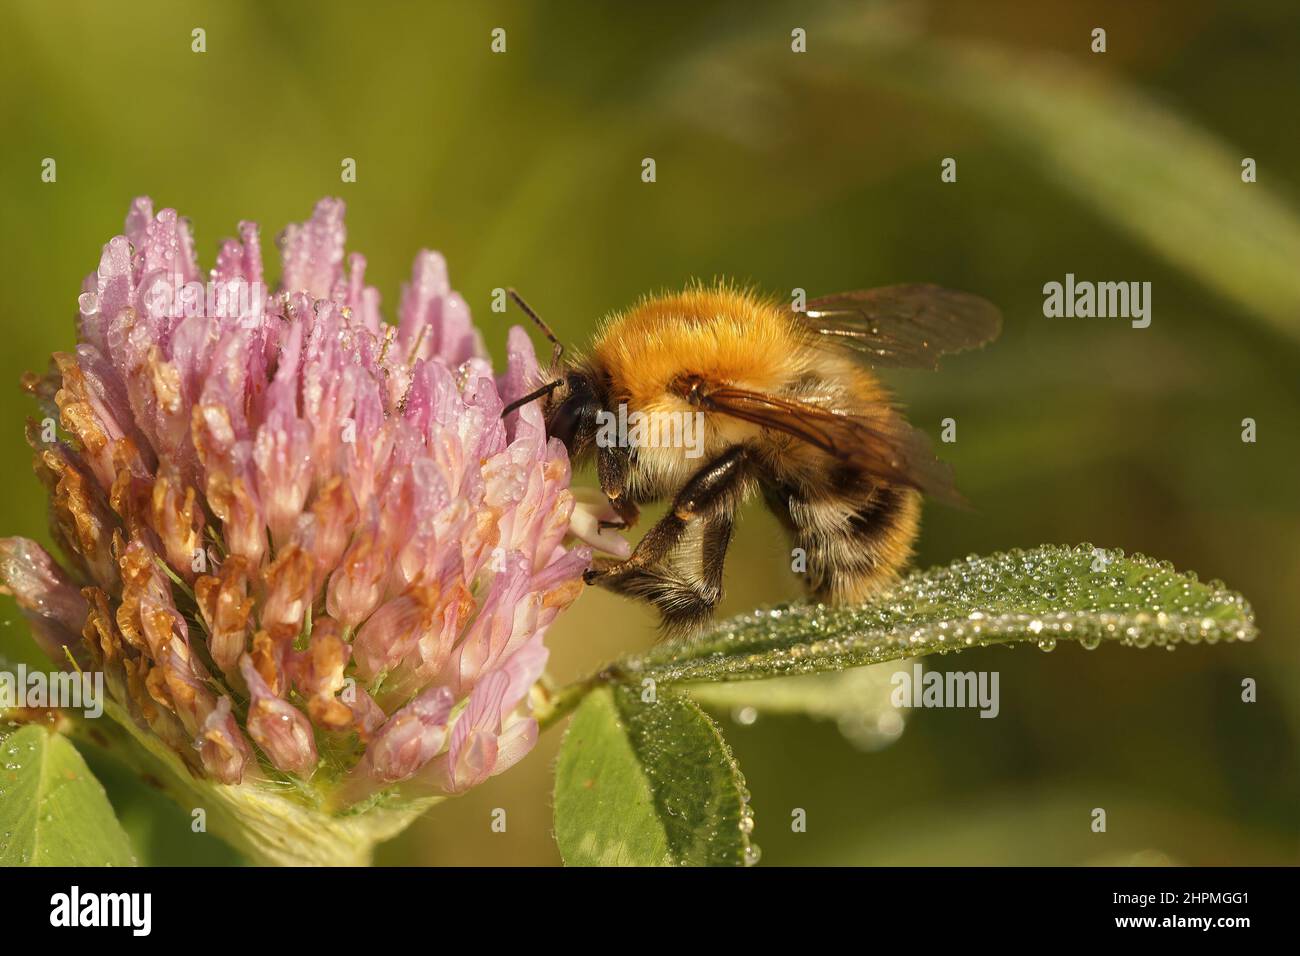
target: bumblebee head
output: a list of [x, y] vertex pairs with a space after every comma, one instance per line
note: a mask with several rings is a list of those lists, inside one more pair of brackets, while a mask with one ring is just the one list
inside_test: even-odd
[[582, 457], [594, 447], [599, 421], [599, 413], [606, 407], [594, 376], [585, 370], [573, 369], [563, 374], [555, 388], [548, 393], [544, 405], [544, 417], [548, 436], [557, 438], [564, 444], [573, 460]]

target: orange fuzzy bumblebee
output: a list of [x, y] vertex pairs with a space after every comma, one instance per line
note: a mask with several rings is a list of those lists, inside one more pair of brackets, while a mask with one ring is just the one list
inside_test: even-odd
[[[949, 470], [934, 458], [926, 438], [908, 425], [870, 369], [885, 366], [935, 367], [939, 355], [982, 345], [996, 336], [1001, 325], [999, 310], [981, 298], [928, 285], [904, 285], [815, 299], [801, 312], [750, 292], [718, 284], [650, 298], [604, 321], [588, 354], [561, 365], [562, 348], [556, 342], [555, 379], [514, 405], [544, 396], [547, 432], [563, 440], [576, 462], [594, 454], [601, 486], [624, 527], [636, 522], [638, 506], [671, 497], [673, 507], [640, 541], [628, 560], [600, 562], [587, 572], [587, 581], [652, 602], [671, 630], [688, 630], [709, 616], [721, 595], [723, 565], [736, 507], [759, 492], [806, 556], [806, 586], [815, 599], [834, 602], [861, 600], [895, 579], [909, 557], [918, 530], [921, 494], [955, 499]], [[682, 423], [672, 434], [692, 441], [613, 440], [613, 421], [637, 420]], [[535, 313], [513, 298], [550, 334]]]

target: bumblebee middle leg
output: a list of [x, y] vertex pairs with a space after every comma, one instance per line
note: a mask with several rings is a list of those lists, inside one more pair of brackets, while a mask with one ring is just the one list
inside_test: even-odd
[[678, 548], [665, 554], [664, 559], [643, 565], [634, 565], [629, 561], [599, 573], [592, 580], [606, 589], [651, 603], [659, 610], [665, 631], [671, 635], [687, 634], [708, 618], [721, 597], [724, 560], [733, 525], [730, 513], [716, 513], [688, 525], [677, 537]]
[[583, 575], [588, 584], [600, 582], [604, 578], [658, 563], [676, 546], [692, 521], [719, 512], [725, 512], [729, 517], [735, 506], [737, 495], [747, 471], [748, 449], [738, 444], [707, 464], [689, 479], [674, 498], [672, 509], [644, 535], [630, 557], [621, 561], [596, 564]]
[[[735, 446], [704, 467], [687, 482], [674, 499], [672, 510], [647, 532], [627, 560], [596, 565], [583, 576], [587, 582], [654, 603], [670, 630], [684, 630], [706, 618], [721, 597], [722, 569], [732, 529], [732, 516], [747, 474], [748, 452], [744, 446]], [[695, 534], [699, 540], [695, 560], [672, 560]]]

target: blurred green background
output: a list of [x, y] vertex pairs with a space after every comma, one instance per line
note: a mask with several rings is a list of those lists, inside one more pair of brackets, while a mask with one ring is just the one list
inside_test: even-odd
[[[972, 711], [920, 711], [890, 745], [870, 752], [854, 746], [831, 721], [794, 716], [723, 722], [754, 795], [757, 840], [768, 864], [1077, 863], [1296, 863], [1300, 844], [1299, 508], [1300, 418], [1300, 127], [1294, 121], [1295, 64], [1300, 61], [1300, 7], [1275, 3], [583, 4], [578, 3], [60, 2], [5, 0], [6, 54], [0, 61], [3, 311], [0, 450], [6, 456], [0, 530], [49, 540], [22, 430], [31, 407], [16, 380], [71, 343], [78, 288], [139, 193], [192, 217], [205, 265], [242, 217], [260, 221], [268, 238], [326, 194], [348, 201], [349, 248], [364, 252], [390, 312], [418, 247], [439, 248], [498, 357], [506, 323], [488, 309], [492, 287], [516, 285], [568, 342], [583, 342], [601, 314], [650, 291], [717, 274], [815, 294], [906, 281], [933, 281], [981, 293], [1003, 306], [1007, 329], [992, 349], [949, 360], [943, 372], [890, 376], [914, 422], [937, 437], [941, 418], [957, 419], [958, 442], [942, 446], [974, 511], [928, 509], [917, 563], [1047, 542], [1092, 543], [1155, 555], [1241, 590], [1254, 603], [1263, 637], [1254, 644], [1162, 650], [985, 650], [943, 660], [944, 667], [1001, 671], [1001, 717], [983, 721]], [[552, 729], [521, 766], [433, 812], [379, 855], [392, 864], [552, 864], [549, 775], [561, 732]], [[604, 593], [588, 593], [550, 632], [555, 676], [566, 680], [654, 639], [653, 616]], [[146, 862], [238, 862], [215, 839], [190, 835], [188, 815], [91, 755]], [[796, 596], [786, 544], [757, 504], [744, 514], [728, 569], [726, 612]], [[1070, 272], [1082, 279], [1152, 281], [1153, 323], [1042, 317], [1042, 286]], [[3, 599], [0, 651], [34, 660], [13, 601]], [[1091, 808], [1107, 808], [1108, 833], [1089, 831]], [[958, 159], [958, 182], [940, 183], [941, 158]], [[489, 52], [491, 28], [507, 29], [507, 54]], [[1241, 183], [1242, 157], [1258, 161], [1259, 183]], [[1258, 681], [1259, 703], [1240, 702], [1242, 678]], [[1108, 52], [1090, 53], [1092, 28], [1107, 29]], [[358, 182], [340, 183], [342, 158], [357, 160]], [[807, 30], [807, 54], [790, 52], [792, 28]], [[642, 158], [657, 160], [657, 183], [640, 182]], [[490, 831], [494, 807], [508, 809], [507, 833]], [[1258, 421], [1258, 443], [1240, 441], [1244, 417]], [[57, 183], [40, 182], [43, 158], [57, 159]], [[794, 807], [807, 810], [807, 833], [789, 831]], [[193, 28], [207, 30], [207, 53], [190, 52]]]

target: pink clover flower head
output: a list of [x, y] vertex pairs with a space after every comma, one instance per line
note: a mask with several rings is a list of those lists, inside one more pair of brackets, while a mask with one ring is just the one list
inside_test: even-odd
[[[307, 222], [283, 231], [281, 286], [267, 294], [258, 226], [242, 222], [207, 273], [200, 271], [188, 222], [141, 197], [81, 288], [75, 351], [54, 355], [48, 374], [24, 379], [43, 411], [28, 428], [37, 473], [49, 491], [52, 536], [67, 560], [61, 564], [30, 539], [0, 538], [0, 589], [15, 596], [43, 650], [57, 663], [103, 671], [111, 703], [139, 728], [160, 738], [197, 774], [228, 785], [281, 774], [336, 783], [341, 791], [363, 796], [402, 781], [445, 794], [465, 791], [520, 760], [537, 739], [528, 695], [547, 664], [546, 631], [580, 591], [590, 549], [568, 544], [575, 505], [562, 443], [548, 438], [536, 403], [502, 419], [502, 407], [542, 379], [525, 331], [510, 330], [506, 371], [496, 378], [463, 298], [451, 288], [442, 256], [421, 251], [400, 300], [396, 326], [384, 322], [361, 255], [345, 256], [344, 203], [322, 199]], [[592, 538], [590, 515], [581, 511], [577, 532]]]

